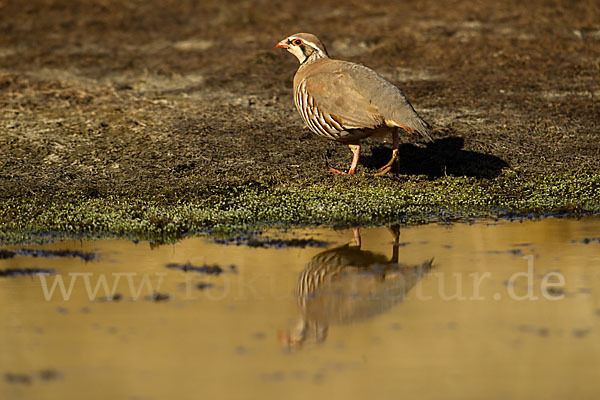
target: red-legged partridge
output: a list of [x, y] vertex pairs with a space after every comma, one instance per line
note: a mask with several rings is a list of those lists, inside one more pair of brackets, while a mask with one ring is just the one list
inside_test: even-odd
[[278, 43], [277, 47], [286, 49], [299, 59], [300, 66], [294, 77], [294, 95], [295, 105], [309, 129], [319, 136], [349, 145], [353, 155], [352, 165], [347, 173], [333, 169], [331, 171], [346, 174], [353, 174], [357, 167], [360, 150], [360, 140], [375, 135], [385, 134], [391, 131], [393, 142], [393, 150], [392, 159], [383, 167], [379, 169], [379, 174], [388, 173], [398, 162], [398, 147], [399, 143], [397, 129], [401, 128], [410, 133], [418, 133], [428, 140], [432, 141], [429, 125], [416, 112], [404, 94], [395, 86], [373, 70], [361, 65], [345, 61], [331, 59], [321, 41], [314, 35], [306, 33], [300, 33], [289, 36]]

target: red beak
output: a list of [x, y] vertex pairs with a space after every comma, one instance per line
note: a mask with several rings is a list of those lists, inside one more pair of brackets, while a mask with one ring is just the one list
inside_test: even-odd
[[287, 39], [285, 39], [281, 41], [275, 46], [278, 48], [282, 48], [286, 49], [289, 48], [289, 43], [288, 45]]

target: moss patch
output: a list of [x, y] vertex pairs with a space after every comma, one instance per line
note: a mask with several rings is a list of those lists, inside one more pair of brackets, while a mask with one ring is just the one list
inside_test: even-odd
[[90, 197], [89, 193], [77, 192], [31, 197], [12, 197], [0, 201], [0, 234], [2, 242], [38, 241], [47, 238], [114, 236], [159, 241], [176, 240], [186, 235], [204, 233], [228, 236], [270, 227], [377, 225], [394, 223], [415, 224], [476, 218], [533, 217], [565, 214], [574, 216], [600, 212], [600, 174], [579, 171], [571, 174], [540, 176], [525, 176], [510, 170], [492, 180], [470, 178], [448, 177], [429, 180], [422, 177], [407, 177], [400, 185], [396, 180], [369, 176], [355, 177], [339, 177], [334, 185], [315, 183], [308, 186], [300, 186], [291, 184], [279, 185], [214, 186], [199, 194], [173, 194], [169, 197], [116, 194], [101, 198]]

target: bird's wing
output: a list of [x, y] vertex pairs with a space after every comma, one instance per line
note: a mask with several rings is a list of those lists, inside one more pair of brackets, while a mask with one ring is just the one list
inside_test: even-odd
[[381, 115], [387, 126], [392, 126], [399, 127], [410, 133], [418, 132], [427, 140], [432, 141], [429, 125], [417, 113], [401, 90], [374, 71], [364, 66], [356, 64], [351, 64], [350, 69], [352, 73], [354, 84], [363, 95], [370, 99]]
[[374, 104], [356, 84], [350, 71], [346, 68], [331, 68], [337, 65], [325, 65], [325, 68], [317, 68], [306, 75], [303, 80], [307, 94], [314, 99], [314, 103], [319, 111], [332, 117], [346, 130], [353, 129], [375, 128], [383, 124], [384, 119]]
[[305, 75], [306, 89], [309, 95], [313, 97], [316, 104], [323, 111], [340, 118], [347, 129], [374, 128], [383, 125], [400, 127], [409, 132], [418, 132], [426, 138], [431, 140], [429, 125], [420, 118], [404, 94], [394, 85], [370, 68], [361, 65], [339, 60], [329, 60], [316, 66]]

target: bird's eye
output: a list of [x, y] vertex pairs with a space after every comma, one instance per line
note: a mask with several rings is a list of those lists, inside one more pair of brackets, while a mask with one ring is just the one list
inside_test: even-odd
[[302, 41], [299, 39], [295, 39], [293, 42], [293, 44], [298, 46], [302, 44]]

